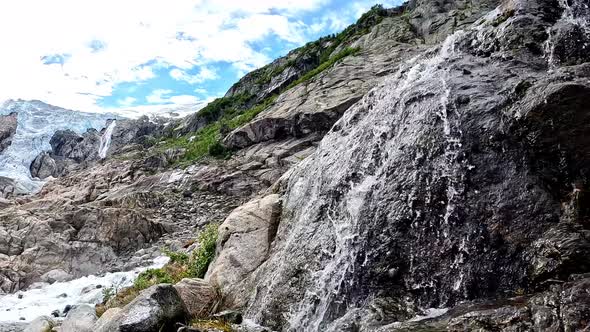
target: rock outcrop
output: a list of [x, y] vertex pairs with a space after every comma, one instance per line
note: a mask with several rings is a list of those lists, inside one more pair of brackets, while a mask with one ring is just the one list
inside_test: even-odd
[[8, 115], [0, 115], [0, 153], [2, 153], [7, 147], [11, 145], [12, 141], [17, 129], [17, 123], [18, 113], [11, 113]]
[[244, 300], [254, 289], [255, 283], [247, 278], [268, 258], [270, 245], [274, 239], [277, 229], [281, 212], [279, 195], [272, 195], [254, 200], [233, 211], [219, 228], [216, 258], [207, 274], [207, 280], [223, 289], [225, 306], [240, 308], [244, 306]]
[[[454, 329], [550, 329], [557, 325], [568, 330], [586, 329], [585, 308], [589, 303], [587, 297], [572, 297], [582, 309], [573, 308], [567, 299], [563, 304], [568, 316], [560, 316], [551, 294], [585, 293], [586, 282], [569, 283], [552, 290], [552, 284], [565, 284], [572, 275], [589, 272], [588, 204], [586, 196], [588, 166], [587, 129], [590, 122], [586, 105], [590, 58], [582, 51], [585, 45], [575, 43], [588, 18], [587, 3], [580, 1], [569, 2], [512, 0], [508, 1], [411, 1], [404, 16], [398, 17], [410, 26], [409, 32], [427, 44], [442, 44], [429, 50], [406, 51], [397, 58], [402, 65], [389, 68], [390, 75], [353, 106], [335, 124], [314, 153], [281, 179], [278, 186], [284, 202], [278, 230], [265, 261], [247, 277], [256, 287], [240, 297], [246, 307], [246, 317], [275, 330], [338, 331], [373, 331], [382, 326], [394, 327], [419, 315], [454, 306], [463, 301], [482, 301], [492, 298], [508, 298], [520, 293], [531, 294], [525, 308], [498, 305], [493, 313], [472, 310], [444, 326]], [[239, 148], [255, 143], [290, 135], [282, 116], [274, 123], [271, 114], [289, 93], [281, 95], [276, 104], [226, 138], [226, 144]], [[251, 127], [259, 120], [267, 129]], [[210, 269], [210, 273], [223, 266], [215, 262]], [[504, 324], [506, 317], [521, 317]]]
[[133, 332], [156, 331], [170, 332], [175, 331], [174, 326], [174, 322], [179, 321], [183, 321], [189, 316], [182, 300], [174, 287], [171, 285], [162, 284], [151, 287], [145, 290], [134, 300], [119, 311], [110, 316], [109, 320], [100, 322], [100, 328], [97, 326], [93, 327], [92, 331], [99, 332]]

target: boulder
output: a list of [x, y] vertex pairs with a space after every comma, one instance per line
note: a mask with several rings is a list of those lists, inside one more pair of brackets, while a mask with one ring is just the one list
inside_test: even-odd
[[66, 282], [71, 280], [75, 278], [74, 277], [68, 273], [63, 270], [59, 269], [49, 271], [41, 276], [41, 281], [47, 283], [52, 284], [56, 282]]
[[55, 325], [56, 327], [56, 322], [50, 317], [46, 316], [42, 316], [35, 319], [29, 323], [23, 331], [24, 332], [44, 332], [51, 331], [51, 330]]
[[69, 311], [60, 328], [60, 332], [93, 332], [93, 326], [97, 320], [96, 311], [94, 307], [87, 305], [79, 305]]
[[201, 279], [191, 279], [185, 278], [174, 286], [184, 303], [191, 317], [208, 317], [219, 297], [214, 287], [206, 281]]
[[275, 194], [253, 200], [233, 211], [219, 228], [219, 233], [216, 258], [212, 263], [205, 278], [211, 283], [220, 286], [224, 297], [231, 306], [239, 307], [243, 305], [252, 286], [247, 280], [250, 274], [264, 262], [268, 256], [270, 244], [274, 239], [278, 224], [281, 208], [280, 196]]
[[16, 134], [18, 113], [11, 113], [8, 115], [0, 115], [0, 153], [2, 153], [6, 148], [12, 144], [12, 140], [15, 134]]
[[159, 284], [151, 287], [141, 292], [139, 296], [121, 310], [116, 312], [106, 319], [101, 318], [93, 328], [95, 332], [114, 332], [118, 331], [133, 332], [145, 332], [174, 331], [174, 324], [180, 321], [184, 321], [189, 315], [181, 298], [177, 291], [172, 285], [166, 284]]
[[104, 312], [100, 317], [95, 323], [92, 329], [92, 331], [108, 331], [108, 326], [111, 322], [122, 310], [122, 308], [111, 308]]
[[58, 174], [58, 167], [55, 160], [51, 156], [48, 152], [43, 152], [37, 156], [33, 161], [30, 166], [30, 170], [31, 176], [41, 179], [45, 179], [52, 176], [57, 178]]

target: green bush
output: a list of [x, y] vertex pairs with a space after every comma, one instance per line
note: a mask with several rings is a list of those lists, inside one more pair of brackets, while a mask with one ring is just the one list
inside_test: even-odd
[[220, 131], [223, 127], [225, 131], [235, 129], [251, 121], [257, 115], [272, 105], [278, 96], [271, 96], [250, 109], [241, 112], [237, 111], [227, 112], [221, 119], [206, 126], [195, 133], [191, 133], [181, 137], [168, 139], [160, 148], [163, 151], [172, 148], [182, 148], [186, 150], [185, 154], [180, 161], [181, 164], [189, 164], [202, 159], [208, 156], [219, 158], [226, 158], [230, 153], [221, 143], [222, 136]]
[[122, 307], [129, 303], [138, 296], [141, 291], [155, 285], [164, 283], [171, 284], [175, 284], [185, 278], [204, 278], [206, 272], [215, 254], [216, 243], [218, 235], [218, 224], [208, 224], [199, 235], [197, 239], [198, 247], [190, 254], [165, 250], [164, 254], [170, 257], [170, 262], [161, 268], [155, 269], [149, 269], [140, 273], [134, 282], [133, 286], [120, 290], [115, 294], [112, 288], [108, 288], [103, 291], [104, 299], [102, 304], [96, 306], [97, 316], [101, 316], [106, 310], [116, 307]]
[[210, 264], [214, 258], [215, 255], [216, 243], [218, 236], [218, 224], [208, 224], [200, 234], [198, 239], [199, 247], [193, 252], [188, 271], [192, 277], [200, 278], [204, 277]]

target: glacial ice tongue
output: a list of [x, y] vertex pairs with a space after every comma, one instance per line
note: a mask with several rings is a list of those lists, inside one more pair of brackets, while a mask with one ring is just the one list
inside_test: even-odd
[[5, 115], [14, 112], [18, 112], [18, 127], [12, 143], [0, 156], [0, 177], [7, 177], [15, 180], [17, 184], [16, 193], [22, 193], [37, 192], [46, 182], [31, 178], [29, 167], [34, 158], [40, 153], [51, 149], [49, 142], [55, 131], [69, 129], [81, 134], [92, 128], [100, 130], [105, 126], [106, 120], [118, 117], [112, 114], [85, 113], [68, 110], [53, 106], [37, 101], [8, 101], [0, 106], [0, 115]]

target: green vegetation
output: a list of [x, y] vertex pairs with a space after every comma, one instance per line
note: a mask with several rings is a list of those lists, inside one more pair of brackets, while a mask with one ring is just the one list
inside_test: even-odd
[[104, 299], [102, 304], [97, 306], [96, 310], [99, 317], [107, 310], [112, 308], [125, 306], [138, 296], [141, 291], [155, 285], [164, 283], [173, 284], [177, 283], [185, 278], [203, 278], [215, 254], [215, 250], [218, 233], [218, 224], [209, 224], [205, 228], [199, 235], [197, 241], [199, 245], [196, 250], [189, 254], [179, 252], [163, 251], [170, 258], [170, 262], [162, 268], [156, 269], [149, 269], [139, 274], [133, 286], [121, 290], [115, 293], [112, 288], [103, 290]]
[[339, 61], [348, 56], [353, 55], [359, 52], [360, 48], [347, 48], [343, 50], [337, 54], [321, 64], [313, 70], [310, 71], [292, 83], [287, 87], [287, 90], [293, 87], [309, 80], [332, 66]]
[[276, 96], [272, 96], [255, 106], [245, 111], [226, 110], [225, 115], [218, 120], [206, 126], [195, 133], [188, 134], [181, 137], [168, 139], [160, 148], [164, 151], [171, 148], [182, 148], [186, 150], [185, 154], [179, 164], [190, 164], [209, 156], [217, 158], [223, 158], [228, 157], [229, 151], [225, 148], [221, 142], [222, 136], [221, 129], [232, 130], [237, 128], [251, 121], [257, 115], [272, 105], [276, 99]]
[[[180, 137], [168, 136], [173, 138], [168, 139], [162, 144], [158, 146], [159, 150], [164, 151], [168, 149], [185, 149], [185, 154], [175, 165], [185, 166], [208, 157], [221, 159], [230, 157], [231, 152], [220, 142], [230, 131], [250, 122], [255, 116], [272, 105], [278, 96], [271, 96], [260, 102], [256, 102], [256, 94], [243, 93], [229, 97], [225, 97], [217, 99], [198, 112], [193, 121], [191, 128], [199, 128], [198, 130]], [[391, 16], [392, 12], [377, 4], [368, 12], [363, 15], [357, 22], [338, 34], [323, 37], [300, 48], [290, 53], [282, 65], [274, 67], [270, 66], [265, 67], [248, 74], [249, 78], [238, 82], [236, 90], [248, 90], [239, 89], [240, 85], [249, 84], [253, 81], [260, 85], [266, 84], [290, 67], [295, 66], [299, 59], [306, 59], [306, 66], [313, 68], [280, 92], [281, 93], [299, 84], [308, 81], [346, 57], [358, 53], [361, 49], [348, 46], [361, 36], [367, 34], [372, 28], [386, 17]], [[335, 54], [336, 50], [341, 50]]]

